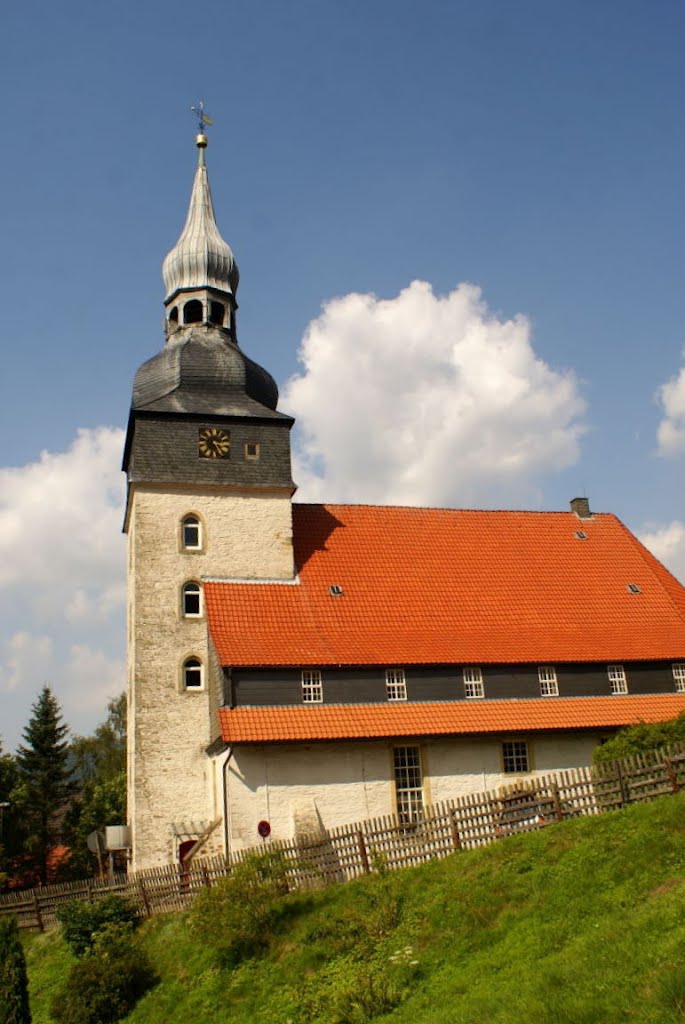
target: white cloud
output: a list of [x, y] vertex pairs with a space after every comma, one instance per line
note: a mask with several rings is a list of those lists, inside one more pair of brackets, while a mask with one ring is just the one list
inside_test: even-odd
[[50, 684], [61, 702], [67, 722], [82, 730], [92, 727], [104, 711], [106, 698], [120, 692], [125, 682], [124, 668], [125, 540], [121, 532], [125, 486], [120, 467], [124, 433], [120, 429], [103, 427], [79, 431], [70, 447], [62, 453], [43, 452], [36, 461], [20, 468], [0, 468], [0, 617], [6, 637], [0, 636], [0, 690], [5, 692], [6, 714], [1, 726], [4, 739], [10, 747], [28, 718], [28, 710], [44, 682]]
[[44, 635], [35, 635], [25, 630], [19, 630], [6, 641], [4, 653], [4, 664], [0, 665], [0, 689], [10, 692], [22, 688], [28, 684], [34, 685], [37, 679], [39, 687], [47, 678], [52, 666], [53, 644], [51, 637]]
[[677, 375], [659, 388], [657, 396], [665, 414], [659, 425], [657, 435], [659, 453], [666, 456], [673, 456], [685, 451], [685, 365]]
[[639, 536], [642, 542], [679, 580], [685, 583], [685, 522], [676, 520], [662, 526], [647, 527]]
[[478, 288], [464, 283], [446, 296], [436, 296], [428, 283], [415, 281], [394, 299], [380, 300], [372, 295], [352, 294], [330, 301], [308, 328], [299, 354], [304, 370], [286, 383], [282, 405], [296, 416], [301, 438], [294, 468], [300, 499], [408, 504], [471, 505], [530, 499], [534, 479], [577, 462], [585, 406], [573, 372], [552, 370], [532, 349], [530, 324], [523, 316], [504, 321], [490, 314]]

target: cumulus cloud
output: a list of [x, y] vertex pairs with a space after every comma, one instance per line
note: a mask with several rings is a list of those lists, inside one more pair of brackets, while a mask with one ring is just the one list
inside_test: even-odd
[[658, 400], [663, 409], [664, 415], [659, 425], [657, 435], [659, 453], [666, 456], [673, 456], [685, 451], [685, 365], [677, 375], [660, 387], [657, 394]]
[[66, 452], [43, 452], [36, 461], [20, 468], [0, 468], [0, 610], [6, 638], [0, 637], [0, 685], [8, 711], [1, 725], [4, 740], [11, 745], [27, 718], [29, 707], [43, 683], [50, 683], [63, 705], [66, 719], [77, 728], [91, 728], [108, 697], [120, 692], [125, 684], [124, 664], [125, 543], [121, 531], [124, 497], [124, 481], [120, 469], [124, 432], [113, 427], [80, 430]]
[[681, 582], [685, 583], [685, 521], [674, 520], [668, 524], [660, 526], [648, 527], [640, 535], [640, 540]]
[[301, 436], [294, 469], [301, 499], [409, 504], [460, 505], [529, 500], [534, 481], [542, 475], [577, 462], [585, 405], [573, 372], [553, 370], [532, 349], [530, 324], [522, 315], [506, 321], [490, 314], [477, 286], [462, 284], [446, 296], [436, 296], [427, 282], [415, 281], [395, 298], [386, 301], [369, 294], [351, 294], [327, 303], [320, 317], [309, 325], [299, 353], [304, 370], [286, 384], [282, 404], [296, 415]]

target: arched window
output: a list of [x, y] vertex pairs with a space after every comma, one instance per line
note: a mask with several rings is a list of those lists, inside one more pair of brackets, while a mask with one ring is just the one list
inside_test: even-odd
[[183, 684], [185, 689], [201, 689], [203, 685], [203, 667], [201, 662], [198, 658], [192, 657], [185, 660], [183, 667]]
[[190, 300], [184, 304], [183, 315], [184, 323], [186, 324], [202, 322], [203, 314], [202, 303], [198, 300]]
[[182, 534], [181, 538], [183, 548], [189, 550], [199, 550], [202, 546], [202, 533], [200, 521], [195, 515], [187, 515], [182, 522]]
[[175, 305], [171, 310], [169, 314], [169, 320], [174, 323], [177, 323], [179, 318], [178, 309]]
[[223, 304], [215, 301], [210, 301], [210, 314], [209, 318], [211, 323], [219, 325], [223, 325], [225, 308]]
[[201, 587], [197, 582], [192, 581], [185, 583], [182, 589], [182, 612], [185, 617], [199, 617], [202, 613]]

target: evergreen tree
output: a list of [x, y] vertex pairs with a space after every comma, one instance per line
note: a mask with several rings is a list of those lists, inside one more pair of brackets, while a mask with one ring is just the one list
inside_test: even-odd
[[21, 828], [21, 807], [19, 803], [18, 795], [15, 791], [17, 784], [17, 768], [15, 760], [11, 755], [2, 753], [2, 744], [0, 740], [0, 890], [2, 889], [7, 876], [11, 870], [11, 860], [20, 850], [22, 841]]
[[31, 718], [23, 733], [24, 744], [18, 748], [16, 761], [25, 804], [25, 817], [29, 832], [28, 846], [41, 881], [47, 883], [49, 852], [59, 841], [62, 819], [68, 802], [74, 791], [69, 763], [68, 727], [63, 723], [60, 707], [49, 687], [45, 685], [32, 708]]
[[27, 975], [24, 954], [15, 917], [3, 916], [0, 920], [0, 1024], [31, 1024], [31, 1016], [29, 1006]]

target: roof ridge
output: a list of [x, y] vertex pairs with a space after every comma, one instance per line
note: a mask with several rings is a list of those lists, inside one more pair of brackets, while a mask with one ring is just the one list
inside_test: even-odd
[[[301, 502], [294, 499], [293, 506], [299, 508], [350, 509], [377, 509], [413, 512], [469, 512], [487, 515], [502, 514], [513, 515], [574, 516], [578, 519], [577, 515], [569, 509], [565, 510], [506, 509], [502, 508], [487, 509], [468, 507], [404, 505], [375, 503], [313, 502]], [[581, 521], [591, 521], [596, 518], [616, 517], [614, 513], [598, 512], [593, 511], [590, 520], [577, 520]]]

